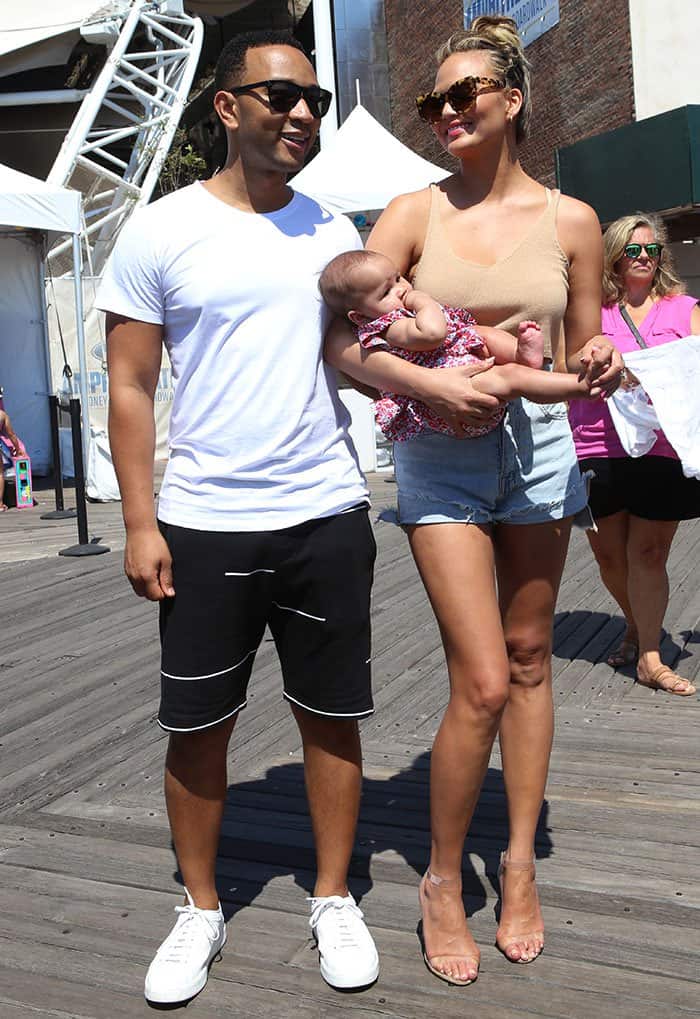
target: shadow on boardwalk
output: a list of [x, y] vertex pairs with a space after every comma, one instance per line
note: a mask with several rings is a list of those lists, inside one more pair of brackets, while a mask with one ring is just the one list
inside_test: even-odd
[[[310, 825], [303, 798], [304, 776], [302, 763], [289, 763], [270, 768], [263, 778], [233, 784], [229, 787], [223, 827], [226, 833], [220, 843], [219, 858], [245, 859], [248, 854], [257, 863], [269, 863], [276, 877], [287, 872], [307, 897], [313, 894], [315, 859]], [[385, 779], [364, 778], [359, 833], [350, 868], [350, 879], [353, 895], [359, 903], [372, 889], [371, 863], [375, 855], [389, 852], [401, 858], [419, 878], [427, 867], [429, 843], [429, 751], [417, 756], [410, 766]], [[486, 876], [497, 896], [498, 892], [497, 873], [501, 849], [506, 846], [508, 829], [505, 791], [501, 769], [489, 768], [485, 777], [463, 858], [463, 894], [469, 901], [469, 913], [479, 912], [486, 904], [487, 898], [482, 880], [474, 866], [472, 857], [481, 858]], [[293, 854], [270, 842], [252, 843], [236, 836], [237, 814], [252, 807], [259, 814], [256, 823], [264, 831], [273, 832], [281, 827], [288, 829], [290, 809], [299, 810], [297, 821], [304, 845], [294, 845]], [[228, 873], [218, 873], [217, 885], [227, 921], [238, 910], [254, 904], [265, 888], [266, 880], [244, 882], [232, 892]], [[536, 858], [545, 859], [551, 854], [553, 844], [547, 821], [549, 808], [545, 799], [536, 830]], [[182, 884], [181, 874], [176, 869], [173, 876]], [[416, 842], [416, 831], [422, 832], [423, 838]], [[362, 833], [369, 826], [372, 834]]]

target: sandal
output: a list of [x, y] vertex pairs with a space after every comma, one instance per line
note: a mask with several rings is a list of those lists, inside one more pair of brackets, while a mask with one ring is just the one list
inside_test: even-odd
[[[418, 924], [417, 930], [424, 962], [429, 971], [439, 979], [453, 986], [467, 986], [475, 981], [476, 976], [464, 979], [452, 976], [435, 966], [431, 960], [439, 958], [445, 960], [465, 960], [469, 963], [474, 963], [477, 974], [477, 977], [480, 963], [480, 956], [476, 954], [437, 954], [429, 958], [425, 942], [424, 935], [423, 919]], [[455, 878], [451, 879], [438, 877], [429, 870], [425, 873], [423, 880], [437, 886], [455, 884], [459, 879]]]
[[[541, 927], [535, 930], [523, 931], [517, 934], [509, 934], [499, 939], [499, 931], [496, 935], [496, 946], [511, 963], [527, 964], [535, 960], [542, 953], [544, 946], [544, 931]], [[534, 858], [528, 861], [513, 861], [507, 858], [507, 852], [503, 851], [501, 855], [498, 871], [498, 878], [500, 887], [501, 905], [501, 911], [504, 897], [503, 890], [503, 874], [507, 868], [520, 871], [531, 870], [534, 884], [535, 872], [535, 865]], [[530, 957], [523, 957], [522, 952], [519, 958], [513, 958], [509, 953], [513, 946], [525, 940], [533, 940], [539, 943], [537, 951]], [[538, 907], [540, 901], [537, 897]]]
[[636, 640], [626, 637], [622, 639], [619, 645], [608, 657], [606, 661], [608, 665], [615, 669], [636, 663], [639, 656], [639, 646]]
[[[679, 696], [691, 696], [696, 693], [696, 688], [690, 681], [678, 675], [668, 666], [662, 664], [658, 667], [647, 677], [641, 678], [637, 672], [637, 683], [655, 690], [661, 690], [665, 692]], [[674, 681], [669, 685], [664, 684], [663, 679], [667, 675]]]

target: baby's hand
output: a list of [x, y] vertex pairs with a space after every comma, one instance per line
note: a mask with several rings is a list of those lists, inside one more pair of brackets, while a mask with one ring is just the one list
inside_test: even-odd
[[423, 309], [428, 307], [437, 306], [437, 302], [429, 295], [423, 292], [413, 289], [406, 292], [403, 298], [403, 302], [406, 309], [412, 312], [417, 313]]
[[534, 368], [542, 368], [544, 355], [544, 338], [539, 324], [535, 321], [527, 320], [519, 323], [518, 328], [516, 362], [523, 365]]
[[412, 317], [403, 317], [398, 321], [391, 324], [385, 332], [385, 338], [391, 345], [412, 351], [431, 351], [440, 346], [446, 338], [447, 325], [444, 313], [439, 303], [425, 293], [409, 289], [403, 296], [404, 307], [412, 313]]

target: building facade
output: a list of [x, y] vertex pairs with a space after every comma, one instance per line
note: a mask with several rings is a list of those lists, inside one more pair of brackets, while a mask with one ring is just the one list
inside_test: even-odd
[[474, 14], [499, 12], [517, 17], [534, 10], [542, 12], [540, 31], [525, 47], [531, 64], [533, 109], [530, 133], [521, 150], [522, 166], [538, 180], [592, 203], [604, 225], [621, 215], [640, 210], [658, 213], [666, 221], [677, 265], [692, 293], [700, 294], [700, 76], [697, 72], [697, 41], [700, 37], [700, 4], [679, 0], [585, 0], [394, 0], [384, 0], [390, 77], [392, 128], [399, 139], [425, 157], [449, 168], [451, 161], [439, 148], [430, 130], [415, 114], [415, 96], [431, 87], [435, 71], [434, 53], [451, 33], [466, 26]]

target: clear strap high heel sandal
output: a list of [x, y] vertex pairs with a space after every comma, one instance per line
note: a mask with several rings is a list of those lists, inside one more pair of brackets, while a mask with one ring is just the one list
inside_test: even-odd
[[[473, 965], [476, 970], [477, 976], [481, 957], [477, 954], [455, 953], [435, 953], [432, 957], [428, 957], [424, 935], [423, 919], [421, 919], [417, 928], [417, 932], [421, 946], [422, 954], [425, 965], [433, 975], [447, 983], [456, 986], [467, 986], [476, 980], [476, 976], [462, 979], [440, 969], [434, 964], [433, 960], [442, 959], [449, 966], [452, 959], [456, 962], [464, 960]], [[461, 878], [443, 878], [433, 874], [428, 868], [422, 880], [436, 886], [456, 886], [461, 883]], [[419, 889], [419, 899], [422, 913], [423, 907], [421, 889]]]
[[[511, 963], [527, 964], [535, 960], [542, 953], [544, 946], [544, 930], [542, 926], [533, 929], [510, 932], [499, 937], [500, 925], [496, 935], [496, 946]], [[507, 858], [507, 850], [501, 853], [498, 874], [501, 902], [501, 910], [503, 909], [504, 893], [504, 884], [503, 877], [506, 870], [531, 871], [533, 883], [535, 879], [535, 858], [525, 861], [515, 861]], [[524, 942], [535, 943], [536, 947], [532, 950], [525, 952], [519, 949], [520, 953], [519, 958], [513, 958], [510, 953], [513, 947]], [[535, 886], [534, 891], [539, 909], [539, 898]]]

